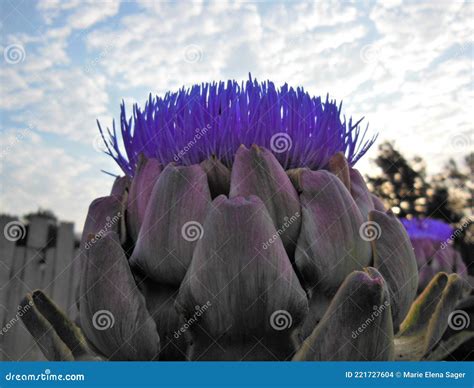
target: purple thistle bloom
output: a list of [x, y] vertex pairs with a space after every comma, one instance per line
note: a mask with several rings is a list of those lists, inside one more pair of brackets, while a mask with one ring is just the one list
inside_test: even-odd
[[454, 230], [450, 225], [439, 220], [429, 219], [407, 219], [405, 218], [401, 220], [409, 235], [412, 240], [417, 239], [427, 239], [439, 242], [449, 240]]
[[241, 144], [249, 147], [253, 144], [272, 150], [280, 164], [286, 169], [305, 167], [316, 169], [325, 167], [332, 155], [343, 151], [351, 167], [361, 158], [375, 141], [376, 135], [364, 141], [367, 129], [361, 131], [359, 125], [362, 119], [356, 122], [341, 120], [341, 106], [327, 96], [325, 102], [319, 97], [312, 97], [302, 88], [293, 88], [285, 84], [278, 90], [271, 81], [260, 83], [250, 77], [248, 81], [240, 85], [234, 81], [194, 85], [188, 89], [183, 88], [173, 93], [169, 92], [163, 97], [150, 97], [143, 110], [134, 104], [132, 117], [127, 119], [124, 101], [121, 106], [120, 124], [123, 149], [119, 144], [119, 138], [114, 123], [107, 140], [99, 123], [99, 128], [107, 148], [106, 153], [112, 157], [127, 175], [133, 176], [140, 152], [149, 158], [155, 158], [164, 166], [171, 162], [181, 165], [192, 165], [215, 156], [228, 167], [232, 165], [236, 151]]

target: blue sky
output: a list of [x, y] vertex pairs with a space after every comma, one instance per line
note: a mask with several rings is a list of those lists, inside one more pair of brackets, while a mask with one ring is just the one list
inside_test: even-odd
[[[159, 94], [198, 82], [226, 79], [245, 80], [250, 72], [258, 79], [304, 87], [313, 94], [330, 96], [343, 101], [344, 114], [357, 118], [365, 116], [371, 131], [380, 133], [378, 143], [386, 139], [395, 140], [398, 147], [409, 156], [417, 154], [426, 158], [429, 172], [435, 172], [450, 156], [458, 160], [472, 149], [473, 61], [473, 3], [453, 1], [413, 2], [392, 1], [288, 2], [262, 1], [231, 2], [109, 1], [3, 0], [0, 8], [1, 56], [0, 79], [1, 180], [0, 211], [20, 215], [39, 207], [52, 209], [61, 219], [75, 221], [81, 230], [90, 201], [109, 192], [112, 179], [99, 171], [119, 172], [113, 161], [102, 153], [95, 120], [99, 119], [106, 127], [117, 116], [122, 98], [130, 108], [133, 102], [144, 103], [149, 93]], [[375, 146], [358, 166], [365, 174], [372, 168], [369, 162], [376, 152]]]

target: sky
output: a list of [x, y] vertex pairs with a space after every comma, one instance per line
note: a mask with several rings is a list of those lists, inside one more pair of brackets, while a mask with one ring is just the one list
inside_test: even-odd
[[364, 117], [371, 133], [380, 133], [377, 142], [357, 166], [364, 174], [374, 171], [370, 161], [376, 156], [377, 145], [386, 140], [394, 140], [397, 147], [408, 157], [421, 156], [427, 161], [428, 172], [435, 173], [449, 157], [459, 160], [473, 148], [473, 19], [474, 3], [458, 1], [395, 1], [281, 2], [277, 1], [213, 2], [157, 1], [1, 0], [0, 5], [1, 59], [0, 72], [0, 212], [21, 215], [39, 208], [50, 209], [62, 220], [76, 222], [76, 229], [81, 231], [90, 201], [109, 192], [114, 179], [100, 171], [121, 172], [112, 159], [104, 154], [95, 119], [107, 128], [119, 114], [119, 104], [123, 98], [130, 113], [133, 103], [145, 104], [149, 93], [162, 95], [167, 91], [197, 83], [230, 79], [247, 80], [249, 72], [259, 80], [271, 80], [277, 85], [303, 86], [311, 94], [331, 97], [343, 102], [343, 113], [356, 119]]

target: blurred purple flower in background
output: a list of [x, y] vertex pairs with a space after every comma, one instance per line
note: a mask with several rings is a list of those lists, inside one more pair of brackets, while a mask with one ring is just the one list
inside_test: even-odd
[[407, 231], [413, 246], [416, 259], [419, 271], [419, 291], [422, 291], [435, 275], [439, 272], [443, 271], [447, 273], [457, 273], [463, 278], [467, 278], [467, 268], [459, 252], [454, 248], [452, 244], [456, 234], [455, 229], [450, 225], [437, 219], [422, 219], [416, 218], [408, 219], [404, 218], [401, 221]]
[[448, 224], [439, 220], [431, 219], [423, 219], [415, 218], [409, 219], [405, 218], [401, 220], [411, 239], [428, 239], [432, 241], [444, 242], [449, 240], [454, 232], [454, 228]]

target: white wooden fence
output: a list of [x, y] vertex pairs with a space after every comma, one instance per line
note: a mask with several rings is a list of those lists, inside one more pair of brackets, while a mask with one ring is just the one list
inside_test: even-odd
[[40, 288], [55, 301], [73, 320], [77, 313], [75, 303], [75, 293], [80, 274], [78, 254], [78, 244], [74, 235], [74, 224], [64, 222], [58, 223], [49, 217], [41, 215], [34, 215], [26, 222], [21, 222], [15, 218], [7, 216], [0, 216], [0, 360], [44, 360], [42, 354], [21, 321], [21, 314], [18, 310], [19, 303], [26, 293]]

